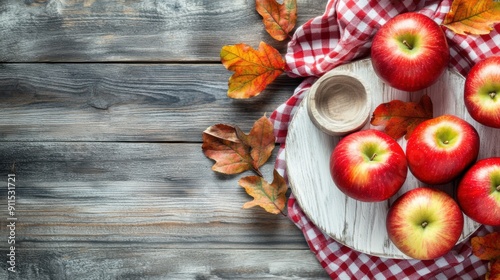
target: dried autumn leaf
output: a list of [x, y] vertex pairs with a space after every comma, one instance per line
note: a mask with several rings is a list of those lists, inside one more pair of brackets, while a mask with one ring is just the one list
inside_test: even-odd
[[254, 124], [249, 134], [247, 135], [242, 132], [239, 128], [236, 129], [237, 137], [252, 148], [251, 152], [251, 156], [254, 161], [254, 165], [259, 167], [263, 165], [269, 158], [275, 146], [274, 128], [272, 122], [266, 117], [264, 116], [257, 120]]
[[236, 131], [236, 127], [230, 125], [222, 124], [219, 124], [211, 126], [204, 131], [204, 133], [221, 139], [226, 140], [233, 142], [240, 142], [240, 140], [237, 136]]
[[491, 0], [477, 0], [473, 1], [469, 0], [453, 0], [450, 10], [443, 21], [443, 25], [447, 27], [457, 34], [465, 35], [466, 33], [478, 35], [484, 34], [488, 34], [492, 29], [493, 24], [500, 22], [500, 2]]
[[215, 160], [215, 164], [212, 166], [212, 170], [227, 174], [236, 174], [248, 170], [253, 170], [260, 176], [262, 176], [259, 169], [269, 158], [275, 145], [275, 139], [273, 131], [273, 126], [270, 120], [264, 116], [255, 122], [249, 134], [243, 133], [239, 127], [225, 124], [219, 124], [211, 126], [204, 131], [202, 136], [203, 140], [202, 149], [205, 155], [209, 158]]
[[477, 236], [471, 239], [472, 251], [474, 255], [483, 260], [489, 260], [489, 271], [486, 275], [486, 279], [492, 280], [495, 279], [497, 280], [500, 279], [500, 232], [494, 232], [481, 237]]
[[478, 236], [471, 239], [472, 249], [474, 255], [483, 260], [491, 260], [500, 258], [500, 232], [494, 232], [481, 237]]
[[284, 0], [282, 4], [280, 4], [275, 0], [256, 0], [256, 9], [259, 14], [263, 17], [263, 23], [265, 27], [267, 32], [275, 39], [279, 41], [283, 41], [288, 37], [288, 33], [292, 31], [296, 23], [297, 17], [297, 11], [296, 0]]
[[394, 139], [398, 139], [404, 136], [407, 140], [417, 125], [424, 121], [433, 118], [433, 108], [431, 98], [427, 95], [423, 95], [418, 103], [414, 102], [406, 102], [399, 100], [395, 100], [385, 103], [380, 104], [374, 111], [370, 123], [375, 126], [384, 126], [384, 131]]
[[228, 97], [239, 99], [244, 99], [256, 96], [280, 75], [284, 72], [285, 62], [280, 53], [274, 48], [261, 41], [258, 51], [245, 44], [227, 45], [222, 47], [220, 55], [222, 64], [229, 70], [235, 73], [229, 78], [228, 87]]
[[240, 142], [235, 142], [216, 137], [213, 136], [207, 133], [203, 133], [203, 142], [202, 149], [208, 158], [215, 160], [215, 164], [212, 166], [212, 170], [226, 174], [237, 174], [250, 169], [254, 169], [253, 160], [250, 155], [250, 147]]
[[498, 258], [489, 262], [489, 271], [486, 275], [486, 280], [500, 280], [500, 258]]
[[286, 203], [286, 196], [287, 186], [283, 177], [275, 170], [273, 173], [274, 178], [272, 183], [270, 184], [261, 177], [257, 176], [251, 176], [245, 177], [239, 180], [239, 185], [244, 188], [247, 193], [255, 199], [244, 204], [242, 208], [250, 208], [256, 206], [260, 206], [268, 212], [274, 214], [283, 213]]

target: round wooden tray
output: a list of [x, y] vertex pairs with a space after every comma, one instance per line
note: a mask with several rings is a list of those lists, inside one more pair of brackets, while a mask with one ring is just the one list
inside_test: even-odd
[[[346, 196], [333, 184], [329, 169], [329, 158], [334, 147], [341, 137], [327, 135], [315, 126], [308, 116], [306, 104], [308, 98], [304, 98], [289, 126], [285, 152], [287, 173], [290, 186], [299, 204], [308, 217], [324, 232], [339, 242], [355, 250], [372, 255], [383, 257], [401, 259], [410, 259], [390, 242], [385, 226], [386, 215], [389, 207], [395, 199], [408, 190], [424, 185], [409, 172], [405, 183], [399, 192], [392, 198], [384, 202], [370, 203], [357, 201]], [[463, 100], [464, 77], [455, 71], [447, 70], [434, 85], [420, 92], [409, 93], [397, 90], [386, 85], [377, 77], [372, 68], [370, 58], [337, 67], [337, 69], [351, 71], [363, 78], [370, 87], [371, 99], [371, 114], [378, 105], [395, 99], [418, 102], [423, 94], [428, 94], [432, 101], [434, 116], [445, 114], [453, 114], [469, 122], [477, 129], [482, 141], [478, 159], [494, 156], [500, 156], [500, 145], [494, 143], [500, 138], [500, 129], [494, 129], [479, 124], [470, 117], [464, 105]], [[463, 232], [459, 242], [466, 238], [478, 228], [479, 224], [464, 216], [465, 220]], [[454, 197], [454, 187], [457, 181], [449, 184], [436, 186]], [[398, 142], [405, 151], [406, 141], [403, 137]], [[376, 128], [367, 123], [363, 129]]]

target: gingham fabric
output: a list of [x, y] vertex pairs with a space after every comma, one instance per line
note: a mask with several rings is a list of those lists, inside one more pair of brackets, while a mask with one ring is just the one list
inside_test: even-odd
[[[339, 65], [368, 56], [373, 35], [389, 19], [398, 14], [411, 11], [417, 11], [428, 16], [440, 25], [450, 8], [451, 0], [434, 1], [377, 1], [355, 0], [329, 0], [324, 14], [310, 20], [298, 28], [290, 41], [286, 55], [287, 71], [288, 76], [305, 78], [288, 100], [274, 111], [271, 116], [274, 125], [277, 142], [281, 144], [275, 167], [286, 179], [284, 150], [288, 125], [305, 92], [319, 76]], [[431, 261], [401, 260], [382, 258], [360, 253], [340, 244], [325, 234], [310, 221], [301, 209], [292, 193], [288, 203], [288, 216], [302, 231], [310, 248], [332, 279], [482, 279], [487, 269], [487, 262], [480, 260], [471, 253], [470, 240], [464, 241], [443, 257]], [[449, 66], [456, 69], [465, 76], [473, 65], [481, 59], [494, 55], [500, 55], [500, 24], [497, 24], [491, 34], [479, 36], [467, 35], [458, 35], [443, 27], [449, 43], [451, 59]], [[499, 229], [483, 226], [474, 235], [484, 235]]]

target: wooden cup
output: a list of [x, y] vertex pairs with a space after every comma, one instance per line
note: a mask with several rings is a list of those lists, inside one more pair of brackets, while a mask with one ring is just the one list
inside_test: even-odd
[[331, 70], [325, 74], [313, 84], [308, 94], [307, 100], [308, 114], [314, 124], [325, 133], [335, 136], [342, 136], [362, 128], [368, 120], [370, 111], [370, 106], [371, 102], [368, 88], [365, 82], [354, 74], [348, 71]]

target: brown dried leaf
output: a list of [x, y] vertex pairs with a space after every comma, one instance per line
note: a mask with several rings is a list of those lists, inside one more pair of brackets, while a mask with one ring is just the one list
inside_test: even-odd
[[209, 158], [215, 160], [215, 164], [212, 166], [212, 170], [226, 174], [237, 174], [253, 168], [253, 160], [250, 155], [250, 147], [240, 142], [235, 142], [213, 136], [207, 133], [203, 133], [202, 137], [203, 139], [202, 149], [205, 155]]
[[257, 176], [251, 176], [245, 177], [239, 180], [239, 185], [244, 188], [247, 193], [255, 199], [244, 204], [242, 208], [250, 208], [256, 206], [260, 206], [268, 212], [274, 214], [283, 213], [286, 205], [286, 196], [287, 186], [283, 177], [275, 170], [273, 173], [274, 178], [272, 183], [270, 184], [261, 177]]
[[233, 142], [241, 142], [239, 138], [238, 138], [236, 134], [236, 130], [237, 128], [233, 126], [225, 124], [219, 124], [211, 126], [204, 131], [204, 133], [221, 139], [226, 140]]
[[282, 4], [280, 4], [275, 0], [256, 0], [256, 9], [259, 14], [263, 17], [263, 23], [267, 31], [275, 40], [282, 41], [288, 38], [288, 33], [292, 31], [296, 23], [297, 17], [297, 9], [296, 0], [283, 0]]
[[225, 124], [219, 124], [209, 127], [204, 131], [202, 136], [203, 140], [202, 149], [205, 155], [211, 159], [216, 160], [211, 170], [227, 174], [236, 174], [252, 169], [260, 176], [262, 176], [259, 169], [270, 157], [275, 145], [275, 140], [272, 123], [265, 115], [255, 122], [249, 134], [245, 134], [239, 127]]

